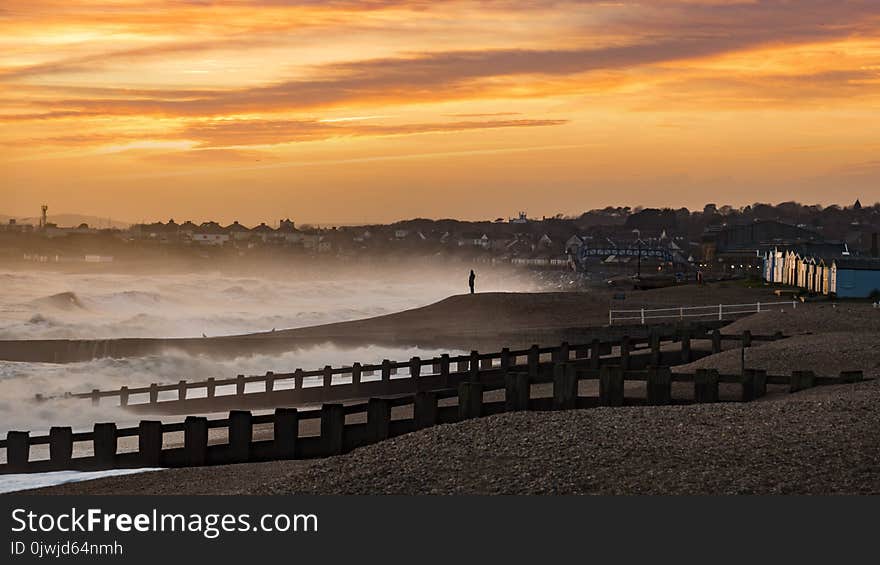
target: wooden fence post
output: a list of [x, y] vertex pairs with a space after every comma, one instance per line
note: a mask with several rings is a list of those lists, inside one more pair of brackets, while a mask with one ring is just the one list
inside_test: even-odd
[[671, 369], [668, 367], [649, 366], [648, 371], [646, 390], [646, 397], [649, 405], [667, 405], [671, 403]]
[[274, 372], [270, 371], [266, 372], [265, 385], [265, 392], [270, 393], [274, 392], [274, 387], [275, 381]]
[[555, 363], [563, 362], [567, 362], [570, 357], [570, 346], [568, 342], [562, 342], [560, 346], [554, 350], [551, 356], [551, 360]]
[[480, 360], [480, 369], [483, 370], [489, 370], [493, 368], [493, 360], [491, 357], [487, 357]]
[[661, 362], [661, 342], [660, 335], [656, 331], [652, 331], [649, 337], [650, 351], [651, 349], [650, 360], [650, 365], [660, 366]]
[[362, 378], [362, 364], [358, 362], [355, 362], [352, 367], [351, 373], [352, 375], [352, 383], [356, 396], [360, 393]]
[[530, 387], [529, 374], [526, 372], [509, 372], [505, 374], [505, 407], [506, 411], [521, 411], [528, 410], [530, 397]]
[[245, 393], [246, 384], [244, 375], [237, 375], [236, 380], [236, 396], [243, 396]]
[[753, 393], [752, 398], [755, 399], [765, 396], [767, 391], [767, 371], [762, 369], [749, 369], [746, 371], [751, 371], [752, 375], [752, 387]]
[[560, 410], [572, 409], [576, 407], [576, 403], [578, 391], [578, 381], [575, 366], [568, 363], [557, 363], [554, 367], [553, 394], [553, 405], [555, 409]]
[[126, 386], [121, 386], [119, 394], [120, 402], [120, 406], [124, 408], [128, 406], [129, 400], [129, 388]]
[[294, 372], [294, 388], [297, 390], [301, 390], [304, 385], [304, 372], [301, 368], [297, 368]]
[[158, 383], [151, 383], [149, 386], [149, 404], [156, 404], [158, 401]]
[[592, 339], [590, 346], [590, 368], [594, 370], [599, 370], [601, 363], [601, 343], [599, 339]]
[[752, 343], [752, 335], [750, 330], [745, 330], [742, 334], [741, 340], [741, 344], [743, 348], [751, 347]]
[[754, 372], [756, 371], [752, 369], [745, 369], [742, 373], [740, 380], [741, 386], [741, 402], [749, 402], [755, 399]]
[[253, 431], [252, 414], [248, 411], [235, 410], [229, 413], [228, 435], [229, 451], [230, 456], [234, 462], [247, 462], [250, 458], [250, 450], [253, 439]]
[[449, 354], [442, 354], [440, 361], [440, 368], [441, 382], [444, 387], [449, 386], [450, 364], [450, 358]]
[[387, 399], [379, 398], [370, 398], [368, 402], [367, 419], [367, 436], [370, 442], [378, 442], [388, 438], [391, 418], [391, 406]]
[[533, 344], [530, 348], [528, 354], [528, 373], [531, 378], [535, 378], [539, 376], [540, 360], [540, 356], [539, 347], [537, 344]]
[[681, 337], [681, 363], [690, 363], [692, 360], [692, 335], [690, 330], [683, 330]]
[[321, 441], [324, 455], [338, 455], [343, 453], [344, 447], [344, 438], [345, 416], [343, 404], [323, 404], [321, 411]]
[[328, 388], [332, 386], [333, 371], [332, 366], [326, 365], [323, 370], [323, 381], [322, 383], [324, 388]]
[[97, 406], [100, 402], [100, 390], [96, 389], [93, 389], [90, 396], [92, 404]]
[[511, 360], [510, 349], [506, 347], [501, 350], [500, 357], [500, 368], [505, 371], [510, 369], [512, 365]]
[[383, 359], [381, 366], [381, 376], [382, 388], [385, 392], [390, 394], [392, 385], [391, 380], [392, 372], [391, 361], [387, 359]]
[[117, 428], [115, 423], [95, 423], [93, 430], [93, 444], [94, 458], [98, 467], [104, 469], [114, 468], [117, 449]]
[[468, 377], [471, 382], [478, 382], [479, 380], [480, 363], [479, 358], [479, 352], [475, 350], [470, 352], [469, 366], [468, 364], [469, 370]]
[[414, 402], [414, 419], [416, 429], [421, 429], [433, 426], [438, 423], [438, 401], [436, 393], [426, 391], [424, 392], [419, 392], [415, 395]]
[[600, 368], [600, 386], [599, 397], [601, 406], [613, 406], [615, 407], [624, 405], [624, 372], [620, 366], [611, 366], [607, 365]]
[[840, 377], [841, 382], [846, 383], [854, 383], [862, 381], [864, 377], [863, 371], [860, 370], [856, 371], [840, 371]]
[[813, 387], [815, 383], [815, 375], [813, 371], [793, 371], [790, 380], [790, 393], [794, 393], [803, 390], [808, 389]]
[[140, 421], [138, 431], [138, 452], [139, 464], [145, 467], [150, 467], [155, 468], [161, 466], [161, 454], [163, 446], [163, 441], [162, 422], [158, 421]]
[[409, 372], [410, 370], [410, 378], [413, 379], [413, 390], [417, 390], [418, 385], [418, 381], [420, 377], [421, 373], [421, 359], [416, 356], [411, 358]]
[[482, 383], [476, 382], [460, 382], [458, 390], [459, 396], [458, 400], [459, 406], [459, 417], [463, 420], [480, 417], [482, 415], [483, 393], [483, 387]]
[[711, 341], [712, 353], [715, 354], [722, 352], [722, 346], [721, 331], [718, 329], [714, 329], [711, 334]]
[[214, 377], [209, 377], [206, 382], [206, 398], [214, 398], [216, 394], [216, 386]]
[[51, 427], [49, 435], [49, 443], [50, 461], [54, 469], [63, 469], [69, 466], [72, 458], [73, 441], [72, 427]]
[[620, 344], [620, 362], [621, 368], [625, 371], [630, 369], [630, 355], [631, 341], [629, 336], [625, 335], [626, 336], [622, 336]]
[[694, 379], [694, 400], [698, 403], [709, 403], [718, 402], [719, 398], [719, 375], [717, 369], [697, 369]]
[[14, 472], [19, 472], [27, 470], [29, 458], [30, 444], [29, 432], [15, 431], [9, 431], [7, 434], [7, 446], [6, 451], [8, 468]]
[[182, 401], [186, 400], [187, 392], [187, 382], [184, 380], [180, 380], [178, 384], [178, 401]]
[[299, 429], [299, 417], [297, 409], [293, 408], [277, 408], [274, 413], [273, 420], [273, 440], [275, 453], [278, 458], [291, 459], [296, 456], [296, 444], [298, 439]]
[[185, 418], [184, 427], [184, 446], [187, 461], [190, 466], [202, 466], [207, 462], [208, 440], [208, 421], [206, 417], [189, 416]]

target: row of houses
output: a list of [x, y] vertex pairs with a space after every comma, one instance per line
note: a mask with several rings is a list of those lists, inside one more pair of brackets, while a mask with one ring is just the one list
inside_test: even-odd
[[213, 222], [206, 222], [199, 225], [189, 222], [178, 224], [172, 220], [166, 223], [159, 222], [133, 226], [129, 232], [131, 239], [151, 240], [163, 243], [188, 242], [209, 246], [252, 246], [256, 244], [291, 244], [318, 251], [350, 251], [380, 248], [391, 249], [431, 249], [433, 253], [445, 248], [464, 251], [487, 252], [500, 256], [553, 259], [560, 263], [567, 263], [566, 256], [576, 250], [587, 240], [587, 236], [573, 235], [568, 240], [546, 234], [517, 233], [502, 237], [485, 232], [456, 232], [449, 230], [426, 230], [399, 228], [390, 229], [385, 226], [345, 227], [326, 229], [298, 229], [290, 219], [280, 221], [276, 229], [264, 223], [251, 229], [236, 221], [226, 226]]
[[793, 250], [782, 251], [777, 248], [763, 256], [763, 277], [766, 282], [801, 288], [811, 293], [847, 298], [855, 298], [880, 297], [880, 259], [848, 256], [835, 257], [826, 261], [824, 258], [801, 254]]
[[213, 221], [196, 224], [190, 221], [178, 224], [173, 219], [166, 223], [139, 224], [132, 227], [128, 233], [135, 239], [155, 240], [164, 243], [187, 241], [206, 246], [243, 245], [250, 246], [259, 243], [291, 244], [301, 246], [305, 249], [320, 252], [329, 252], [332, 247], [330, 239], [320, 230], [302, 231], [296, 228], [295, 223], [289, 219], [281, 220], [277, 229], [264, 223], [251, 228], [236, 221], [226, 227]]

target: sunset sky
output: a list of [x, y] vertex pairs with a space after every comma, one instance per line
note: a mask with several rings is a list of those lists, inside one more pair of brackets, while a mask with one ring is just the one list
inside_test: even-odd
[[835, 0], [445, 1], [267, 1], [0, 0], [0, 214], [35, 216], [43, 202], [53, 211], [82, 213], [133, 221], [165, 219], [254, 223], [288, 217], [304, 223], [351, 223], [421, 217], [495, 218], [526, 210], [532, 215], [573, 214], [605, 205], [690, 206], [793, 200], [824, 203], [880, 200], [880, 2]]

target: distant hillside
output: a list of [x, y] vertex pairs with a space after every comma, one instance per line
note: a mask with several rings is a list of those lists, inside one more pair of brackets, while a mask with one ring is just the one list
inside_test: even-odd
[[[48, 221], [56, 224], [61, 227], [73, 227], [78, 226], [83, 223], [87, 223], [90, 227], [103, 228], [111, 227], [123, 229], [128, 228], [131, 224], [127, 222], [87, 215], [61, 213], [63, 214], [49, 214]], [[16, 219], [17, 223], [26, 224], [39, 225], [39, 217], [19, 217], [0, 214], [0, 223], [7, 223], [12, 218]]]

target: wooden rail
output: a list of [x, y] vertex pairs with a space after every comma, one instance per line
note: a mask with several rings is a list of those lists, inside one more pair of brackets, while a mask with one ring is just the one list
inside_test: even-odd
[[[541, 347], [534, 345], [529, 349], [512, 350], [508, 348], [492, 353], [473, 351], [468, 355], [452, 356], [447, 354], [431, 359], [414, 358], [404, 362], [385, 360], [378, 364], [355, 363], [351, 366], [331, 367], [306, 371], [298, 369], [291, 373], [274, 373], [190, 382], [185, 380], [172, 384], [154, 384], [144, 387], [123, 387], [119, 389], [68, 394], [67, 398], [91, 399], [92, 403], [99, 404], [102, 399], [113, 398], [116, 405], [144, 414], [186, 414], [216, 412], [234, 409], [256, 409], [344, 401], [373, 396], [401, 394], [456, 386], [462, 376], [477, 371], [521, 370], [558, 361], [591, 360], [593, 368], [598, 369], [602, 364], [617, 363], [627, 369], [644, 368], [650, 365], [672, 365], [691, 362], [702, 355], [721, 352], [723, 341], [737, 341], [747, 348], [755, 341], [770, 341], [783, 338], [782, 334], [754, 336], [748, 331], [735, 335], [724, 335], [717, 329], [710, 332], [705, 330], [683, 330], [665, 335], [654, 332], [645, 337], [602, 341], [596, 339], [589, 343], [572, 345], [566, 343], [553, 347]], [[711, 351], [698, 352], [692, 348], [692, 340], [711, 340]], [[663, 351], [663, 344], [679, 343], [679, 351]], [[248, 391], [247, 386], [257, 382], [260, 390]], [[176, 393], [170, 398], [162, 398], [161, 393]], [[49, 398], [37, 394], [38, 402]], [[223, 387], [233, 389], [227, 393]]]
[[[842, 372], [839, 377], [820, 377], [809, 371], [796, 371], [789, 375], [768, 375], [765, 370], [749, 369], [738, 375], [722, 375], [712, 369], [699, 370], [694, 373], [672, 373], [669, 367], [651, 367], [643, 371], [627, 371], [615, 364], [593, 369], [588, 360], [554, 361], [548, 374], [533, 365], [528, 371], [475, 371], [453, 387], [395, 397], [377, 397], [352, 405], [329, 403], [319, 409], [303, 410], [279, 408], [270, 414], [254, 415], [248, 411], [232, 411], [227, 418], [213, 419], [191, 416], [178, 423], [143, 421], [137, 427], [118, 429], [114, 423], [97, 423], [92, 432], [74, 433], [70, 427], [53, 427], [46, 436], [31, 437], [28, 432], [10, 431], [0, 447], [6, 450], [6, 465], [0, 465], [1, 474], [68, 470], [98, 470], [122, 468], [179, 467], [321, 457], [342, 454], [358, 447], [427, 427], [508, 411], [565, 409], [646, 404], [661, 405], [683, 402], [672, 398], [672, 383], [693, 383], [693, 400], [684, 403], [718, 402], [720, 383], [732, 383], [741, 385], [740, 401], [751, 401], [766, 394], [767, 385], [786, 385], [794, 392], [820, 385], [858, 382], [864, 378], [861, 371]], [[599, 397], [581, 397], [578, 392], [578, 382], [585, 379], [599, 379]], [[624, 392], [624, 381], [645, 382], [645, 398], [627, 398]], [[299, 437], [299, 423], [306, 420], [320, 420], [320, 435]], [[531, 385], [551, 381], [554, 395], [550, 398], [533, 398]], [[209, 429], [227, 428], [227, 443], [209, 445]], [[272, 440], [254, 440], [254, 425], [272, 425]], [[36, 445], [49, 445], [49, 459], [30, 460], [30, 447]], [[165, 434], [183, 432], [183, 447], [164, 448]], [[138, 437], [137, 451], [119, 453], [119, 438]], [[73, 458], [75, 442], [92, 443], [93, 455]], [[392, 420], [392, 407], [412, 406], [412, 417]], [[486, 401], [483, 393], [504, 390], [504, 401]], [[346, 415], [366, 414], [366, 423], [346, 423]]]
[[759, 313], [771, 309], [775, 306], [789, 306], [793, 309], [797, 309], [797, 301], [776, 301], [774, 302], [760, 302], [744, 304], [725, 304], [685, 307], [685, 306], [662, 308], [647, 308], [625, 310], [619, 309], [609, 309], [609, 327], [620, 321], [639, 322], [642, 326], [654, 320], [671, 319], [685, 320], [691, 318], [711, 318], [720, 321], [724, 320], [726, 316]]

